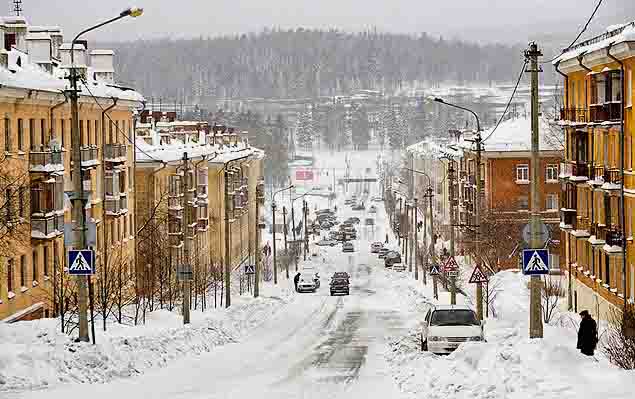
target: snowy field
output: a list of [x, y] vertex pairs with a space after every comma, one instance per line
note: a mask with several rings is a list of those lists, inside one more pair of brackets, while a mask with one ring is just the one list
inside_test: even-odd
[[[564, 313], [554, 325], [545, 326], [545, 340], [529, 340], [527, 336], [527, 291], [525, 277], [511, 272], [499, 273], [501, 291], [495, 304], [497, 317], [488, 320], [485, 329], [488, 343], [466, 343], [450, 356], [438, 356], [419, 350], [420, 322], [429, 306], [437, 302], [449, 304], [449, 295], [440, 287], [439, 301], [433, 300], [431, 280], [427, 286], [407, 272], [386, 271], [382, 261], [369, 251], [369, 243], [389, 237], [390, 247], [395, 247], [395, 237], [387, 230], [388, 218], [380, 202], [377, 214], [352, 210], [342, 203], [352, 193], [362, 196], [364, 187], [370, 188], [369, 196], [379, 194], [377, 185], [351, 184], [346, 195], [339, 186], [337, 201], [339, 220], [354, 216], [375, 218], [375, 227], [359, 227], [354, 253], [341, 253], [341, 247], [317, 247], [312, 240], [306, 266], [311, 266], [320, 272], [322, 286], [316, 293], [296, 294], [282, 272], [279, 286], [265, 284], [263, 298], [238, 297], [229, 310], [220, 309], [194, 313], [192, 325], [183, 328], [179, 315], [166, 312], [153, 313], [147, 326], [113, 328], [96, 346], [73, 343], [71, 339], [58, 333], [56, 321], [45, 320], [0, 326], [0, 389], [2, 398], [127, 398], [142, 395], [149, 398], [217, 398], [238, 399], [258, 397], [267, 399], [396, 398], [591, 398], [601, 394], [603, 399], [630, 398], [635, 390], [635, 374], [614, 368], [599, 354], [594, 358], [583, 357], [575, 348], [576, 318]], [[351, 276], [351, 296], [331, 297], [328, 291], [329, 276], [336, 271], [347, 271]], [[377, 154], [370, 152], [351, 160], [357, 170], [374, 169]], [[317, 160], [334, 168], [345, 167], [343, 154], [328, 154]], [[328, 199], [311, 198], [311, 209], [324, 207]], [[469, 298], [459, 297], [459, 302], [471, 303]], [[465, 286], [469, 296], [473, 287]]]

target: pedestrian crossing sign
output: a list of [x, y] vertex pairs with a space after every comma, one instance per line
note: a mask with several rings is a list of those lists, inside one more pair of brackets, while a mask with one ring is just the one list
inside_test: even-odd
[[439, 265], [437, 264], [432, 264], [430, 268], [430, 270], [429, 274], [433, 276], [435, 275], [439, 275], [440, 273]]
[[69, 250], [68, 255], [68, 273], [71, 275], [91, 275], [95, 273], [94, 262], [94, 255], [92, 250]]
[[523, 251], [523, 274], [528, 275], [541, 275], [549, 273], [549, 251], [545, 249], [527, 249]]
[[255, 265], [247, 264], [244, 268], [244, 273], [247, 274], [255, 274]]

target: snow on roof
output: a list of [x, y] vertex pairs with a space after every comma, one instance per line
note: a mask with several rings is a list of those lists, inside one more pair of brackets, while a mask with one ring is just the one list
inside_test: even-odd
[[577, 58], [578, 56], [605, 48], [612, 44], [625, 43], [623, 42], [635, 41], [635, 21], [626, 24], [610, 26], [604, 34], [597, 36], [572, 47], [564, 50], [562, 54], [554, 59], [552, 63], [555, 65], [560, 62]]
[[64, 43], [61, 45], [60, 46], [60, 50], [71, 50], [71, 48], [72, 46], [74, 51], [84, 51], [87, 49], [86, 48], [83, 43], [78, 43], [76, 42], [74, 46], [70, 43]]
[[113, 50], [105, 49], [95, 49], [90, 52], [91, 55], [114, 55], [114, 51]]
[[[491, 137], [484, 141], [484, 147], [485, 151], [531, 151], [531, 119], [527, 118], [519, 118], [517, 119], [512, 119], [502, 122], [498, 128]], [[540, 135], [540, 151], [560, 150], [545, 141], [545, 132], [552, 128], [545, 118], [541, 118], [539, 127]], [[487, 138], [491, 132], [493, 128], [482, 133], [483, 139]]]
[[51, 35], [47, 32], [29, 32], [26, 37], [26, 40], [51, 40]]
[[26, 24], [27, 22], [25, 17], [23, 16], [2, 16], [4, 17], [0, 17], [0, 21], [1, 23], [14, 24]]

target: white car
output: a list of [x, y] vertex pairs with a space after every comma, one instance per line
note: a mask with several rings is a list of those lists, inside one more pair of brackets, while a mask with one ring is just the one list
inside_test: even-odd
[[439, 354], [447, 354], [452, 352], [458, 348], [461, 343], [468, 342], [484, 342], [483, 323], [479, 321], [476, 314], [470, 307], [463, 305], [440, 305], [431, 308], [426, 314], [422, 331], [421, 342], [422, 340], [422, 349], [428, 351]]
[[303, 270], [300, 276], [297, 287], [297, 292], [316, 292], [318, 285], [316, 279], [316, 274], [315, 272]]

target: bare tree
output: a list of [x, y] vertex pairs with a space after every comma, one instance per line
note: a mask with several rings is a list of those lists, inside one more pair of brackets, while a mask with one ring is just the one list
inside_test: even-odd
[[29, 201], [30, 195], [30, 177], [28, 171], [24, 164], [24, 160], [3, 156], [0, 160], [0, 257], [11, 257], [22, 250], [30, 246], [30, 239], [31, 237], [29, 219], [30, 211]]
[[[502, 208], [494, 208], [486, 211], [481, 218], [480, 229], [480, 247], [478, 253], [473, 245], [469, 245], [465, 246], [470, 254], [481, 262], [490, 273], [494, 274], [501, 270], [505, 265], [510, 263], [510, 258], [519, 245], [519, 239], [523, 220], [516, 212], [509, 212]], [[474, 235], [467, 235], [468, 239]]]
[[635, 305], [629, 303], [621, 311], [617, 309], [613, 309], [609, 320], [609, 325], [605, 335], [603, 347], [603, 351], [611, 362], [624, 369], [629, 370], [635, 369]]
[[560, 299], [565, 296], [565, 290], [559, 276], [545, 276], [542, 278], [541, 291], [541, 304], [543, 320], [546, 324], [551, 322], [558, 309]]

